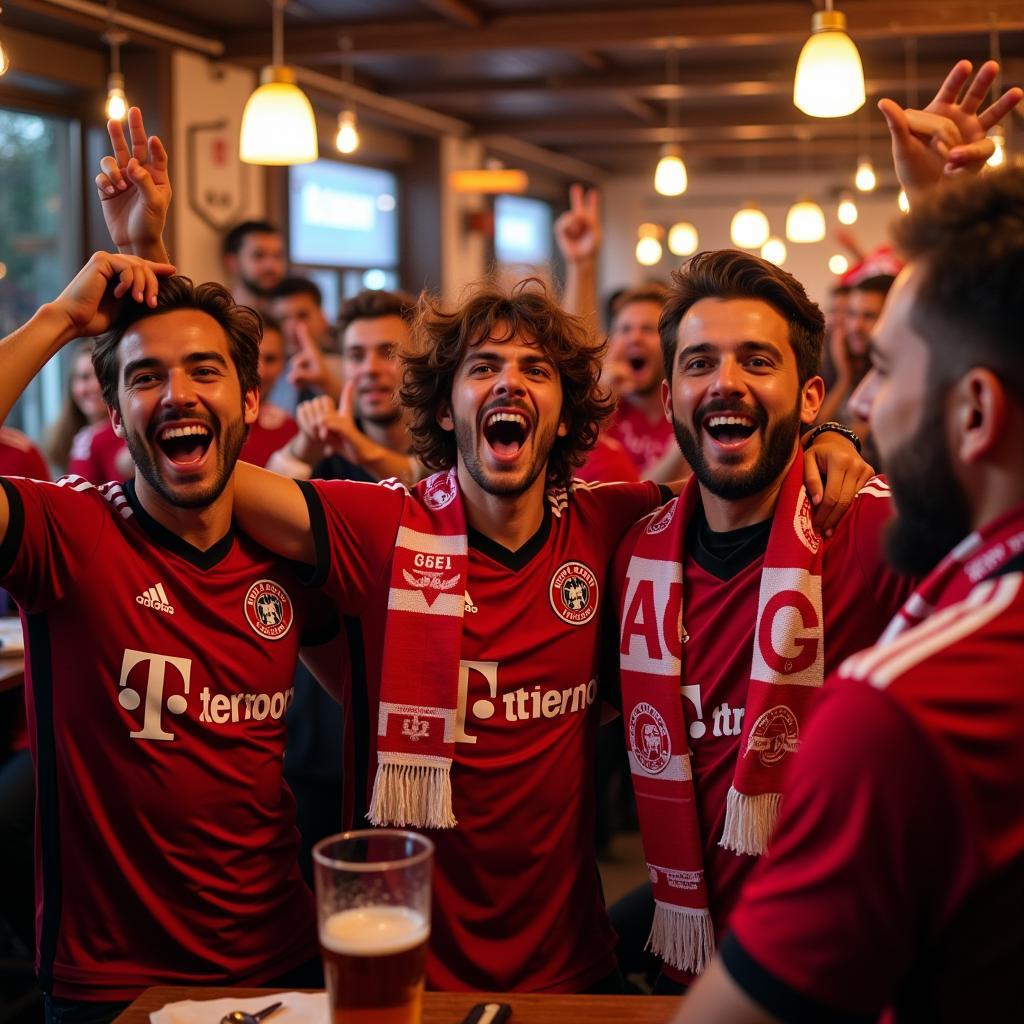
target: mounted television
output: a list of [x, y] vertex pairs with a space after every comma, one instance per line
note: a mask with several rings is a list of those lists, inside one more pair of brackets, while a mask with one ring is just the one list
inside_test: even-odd
[[289, 168], [289, 257], [293, 264], [303, 265], [360, 268], [391, 268], [398, 264], [398, 242], [397, 177], [389, 171], [327, 160]]
[[552, 209], [547, 202], [522, 196], [498, 195], [494, 201], [494, 243], [496, 260], [503, 264], [528, 264], [535, 265], [548, 263], [552, 256]]

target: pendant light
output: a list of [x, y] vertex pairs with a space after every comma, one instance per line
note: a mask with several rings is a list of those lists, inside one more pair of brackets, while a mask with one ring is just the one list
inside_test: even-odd
[[849, 261], [847, 257], [839, 252], [829, 257], [828, 264], [829, 271], [837, 276], [844, 274], [849, 268]]
[[782, 266], [787, 257], [787, 248], [784, 242], [779, 237], [770, 237], [761, 248], [760, 253], [761, 257], [767, 261], [777, 266]]
[[812, 19], [812, 33], [804, 45], [799, 57], [795, 76], [793, 97], [795, 106], [808, 115], [821, 118], [831, 118], [845, 116], [859, 109], [865, 103], [865, 89], [862, 63], [858, 50], [846, 31], [846, 18], [841, 12], [832, 10], [832, 0], [826, 0], [826, 9], [814, 12]]
[[909, 200], [905, 190], [901, 189], [898, 195], [897, 200], [898, 207], [901, 213], [905, 214], [909, 212], [910, 208]]
[[699, 238], [697, 230], [690, 222], [677, 222], [669, 228], [667, 243], [669, 249], [674, 255], [683, 256], [692, 255], [697, 249], [699, 245]]
[[[338, 151], [345, 155], [351, 154], [357, 150], [360, 144], [360, 138], [354, 104], [351, 99], [351, 88], [346, 88], [346, 101], [344, 109], [339, 113], [335, 144]], [[351, 87], [353, 83], [353, 70], [350, 55], [352, 44], [351, 37], [344, 36], [338, 41], [344, 54], [342, 63], [343, 79], [347, 87]]]
[[663, 253], [662, 247], [658, 238], [648, 235], [638, 239], [635, 250], [636, 261], [644, 266], [653, 266], [661, 261]]
[[[6, 48], [0, 40], [0, 76], [6, 73], [10, 65], [10, 59]], [[0, 7], [0, 12], [2, 12], [2, 7]]]
[[[656, 168], [654, 182], [655, 189], [659, 194], [667, 196], [679, 196], [687, 190], [688, 180], [686, 168], [682, 158], [682, 150], [676, 143], [668, 142], [661, 149], [661, 155]], [[670, 137], [674, 137], [678, 127], [678, 64], [676, 47], [671, 45], [667, 54], [667, 75], [671, 89], [668, 106], [667, 126]]]
[[842, 225], [851, 225], [857, 222], [859, 212], [852, 195], [848, 191], [841, 194], [837, 210], [837, 218]]
[[110, 46], [110, 70], [107, 83], [107, 96], [105, 104], [105, 114], [108, 119], [122, 121], [127, 117], [128, 107], [124, 86], [125, 81], [120, 62], [120, 48], [128, 39], [128, 34], [113, 27], [113, 15], [116, 4], [107, 9], [111, 25], [101, 38]]
[[767, 241], [770, 233], [768, 218], [760, 208], [754, 203], [747, 203], [734, 214], [730, 226], [730, 239], [737, 248], [758, 249]]
[[826, 230], [824, 214], [820, 206], [809, 198], [804, 198], [792, 205], [787, 213], [786, 224], [786, 238], [791, 242], [803, 244], [821, 241], [825, 236]]
[[283, 63], [283, 11], [287, 0], [273, 0], [273, 43], [272, 64], [261, 69], [259, 86], [250, 96], [243, 111], [240, 141], [240, 159], [245, 163], [280, 166], [312, 162], [318, 158], [317, 128], [314, 112], [308, 99], [297, 85], [294, 70]]

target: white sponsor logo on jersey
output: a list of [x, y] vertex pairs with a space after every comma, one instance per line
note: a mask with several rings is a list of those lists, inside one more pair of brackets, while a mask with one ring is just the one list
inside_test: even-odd
[[173, 615], [175, 611], [166, 594], [162, 582], [158, 582], [136, 597], [136, 603], [163, 613]]

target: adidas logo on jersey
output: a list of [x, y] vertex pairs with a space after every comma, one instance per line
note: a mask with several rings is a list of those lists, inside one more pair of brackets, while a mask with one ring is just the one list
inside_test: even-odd
[[141, 605], [165, 613], [173, 615], [175, 611], [164, 590], [162, 583], [158, 582], [136, 597], [136, 602]]

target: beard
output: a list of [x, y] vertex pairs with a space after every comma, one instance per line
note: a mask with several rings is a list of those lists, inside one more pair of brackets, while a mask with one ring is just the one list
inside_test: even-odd
[[[454, 423], [457, 450], [469, 475], [484, 493], [496, 496], [515, 497], [529, 490], [541, 473], [546, 472], [549, 454], [557, 438], [558, 423], [554, 424], [544, 435], [533, 434], [534, 456], [524, 471], [512, 472], [489, 472], [478, 457], [476, 442], [478, 436], [471, 422], [455, 418]], [[480, 441], [487, 443], [480, 433]]]
[[791, 413], [770, 426], [763, 408], [740, 408], [734, 403], [718, 400], [710, 401], [695, 414], [694, 423], [713, 413], [741, 413], [754, 419], [761, 436], [761, 449], [755, 464], [747, 470], [714, 469], [708, 462], [699, 438], [699, 431], [693, 431], [673, 416], [673, 428], [678, 445], [701, 485], [711, 493], [725, 500], [739, 500], [758, 494], [774, 484], [789, 466], [800, 431], [800, 398]]
[[239, 276], [241, 283], [247, 291], [261, 299], [268, 299], [280, 281], [275, 281], [265, 284], [241, 274]]
[[888, 454], [884, 468], [896, 506], [896, 515], [888, 527], [885, 538], [885, 555], [894, 569], [912, 575], [925, 576], [971, 531], [971, 518], [965, 491], [954, 474], [944, 424], [944, 405], [941, 394], [927, 397], [923, 408], [927, 410], [915, 435]]
[[178, 485], [171, 485], [163, 477], [151, 445], [138, 433], [126, 430], [125, 441], [133, 462], [150, 487], [172, 506], [185, 509], [195, 509], [204, 508], [214, 503], [225, 490], [250, 429], [240, 417], [220, 432], [215, 423], [210, 423], [217, 446], [217, 466], [213, 481], [203, 490], [184, 496], [177, 492]]

